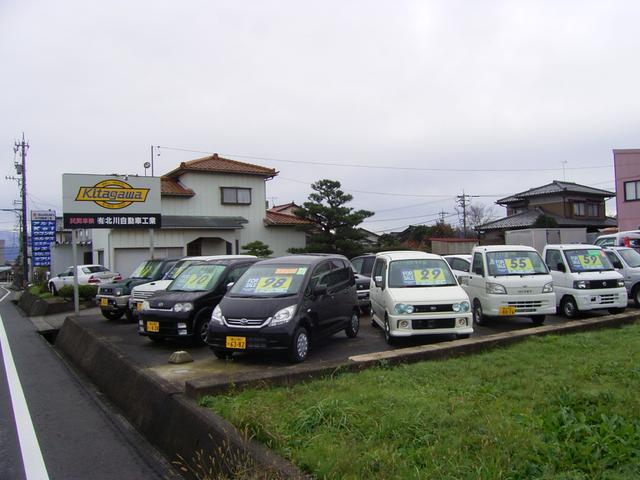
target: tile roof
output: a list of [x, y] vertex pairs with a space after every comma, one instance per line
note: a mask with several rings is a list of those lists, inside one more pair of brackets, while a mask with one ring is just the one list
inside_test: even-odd
[[254, 175], [269, 178], [276, 176], [278, 172], [274, 169], [248, 163], [228, 159], [220, 157], [217, 153], [209, 156], [181, 163], [179, 167], [166, 174], [165, 177], [176, 178], [186, 172], [203, 172], [224, 173]]
[[476, 230], [484, 231], [493, 230], [502, 230], [532, 227], [538, 217], [543, 214], [555, 219], [559, 228], [566, 227], [608, 227], [618, 225], [615, 219], [608, 217], [603, 220], [599, 219], [570, 219], [546, 212], [539, 208], [516, 214], [492, 221], [476, 227]]
[[503, 198], [496, 201], [497, 204], [506, 204], [519, 201], [525, 198], [529, 197], [545, 195], [551, 195], [557, 193], [574, 193], [591, 195], [595, 195], [603, 197], [614, 197], [616, 193], [570, 182], [554, 180], [555, 181], [543, 186], [534, 188]]
[[264, 220], [265, 225], [269, 226], [284, 225], [312, 225], [315, 223], [310, 220], [287, 214], [271, 211], [273, 210], [266, 210], [266, 216]]
[[161, 196], [184, 196], [191, 197], [195, 195], [195, 193], [192, 189], [184, 187], [177, 179], [170, 178], [162, 176], [161, 179]]

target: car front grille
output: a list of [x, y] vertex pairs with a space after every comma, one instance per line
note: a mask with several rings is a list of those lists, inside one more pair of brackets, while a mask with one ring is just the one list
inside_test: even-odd
[[544, 301], [511, 301], [513, 302], [508, 302], [508, 306], [516, 308], [516, 313], [530, 313], [535, 312], [543, 306]]
[[267, 319], [252, 319], [240, 318], [242, 319], [234, 318], [225, 318], [225, 322], [228, 326], [242, 328], [259, 328], [266, 324]]
[[614, 288], [618, 288], [618, 285], [617, 280], [592, 280], [588, 282], [589, 289], [595, 289]]
[[414, 305], [414, 313], [426, 313], [445, 312], [449, 312], [453, 311], [452, 304], [436, 304], [432, 305]]
[[153, 291], [134, 291], [132, 296], [134, 300], [143, 300], [149, 298], [155, 293], [157, 292]]
[[442, 318], [440, 319], [416, 319], [412, 320], [412, 327], [414, 330], [429, 329], [451, 328], [455, 328], [455, 318]]
[[109, 287], [100, 287], [98, 293], [101, 295], [113, 295], [113, 288]]
[[600, 298], [600, 304], [613, 304], [617, 302], [618, 296], [617, 294], [604, 294], [599, 296]]

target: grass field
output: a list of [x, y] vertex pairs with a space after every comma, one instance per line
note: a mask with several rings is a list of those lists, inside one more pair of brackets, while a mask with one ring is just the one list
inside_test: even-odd
[[536, 337], [515, 346], [469, 357], [394, 367], [380, 367], [357, 373], [348, 373], [291, 387], [244, 391], [229, 395], [203, 398], [204, 404], [317, 478], [488, 479], [640, 479], [640, 324], [623, 328], [563, 336]]

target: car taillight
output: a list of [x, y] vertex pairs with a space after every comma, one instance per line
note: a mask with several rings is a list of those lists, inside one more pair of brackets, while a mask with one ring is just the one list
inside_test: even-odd
[[100, 283], [100, 279], [93, 276], [92, 276], [88, 279], [88, 283]]
[[122, 276], [120, 275], [115, 275], [117, 276], [113, 277], [112, 281], [114, 282], [122, 280]]

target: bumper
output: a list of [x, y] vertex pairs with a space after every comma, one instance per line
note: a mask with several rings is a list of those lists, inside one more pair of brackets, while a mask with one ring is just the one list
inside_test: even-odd
[[469, 311], [465, 313], [447, 312], [440, 315], [426, 315], [422, 314], [404, 315], [393, 315], [389, 317], [390, 335], [394, 337], [406, 337], [426, 335], [461, 334], [469, 334], [473, 333], [472, 320], [472, 315]]
[[145, 336], [151, 336], [167, 338], [189, 337], [194, 335], [194, 328], [192, 315], [188, 313], [178, 313], [171, 311], [164, 312], [155, 310], [152, 312], [146, 311], [142, 314], [138, 313], [138, 334]]
[[[286, 324], [274, 327], [248, 328], [233, 327], [210, 322], [208, 331], [207, 344], [212, 347], [220, 349], [226, 349], [236, 351], [256, 351], [279, 350], [285, 350], [289, 348], [291, 344], [294, 332], [299, 322], [291, 320]], [[228, 346], [227, 337], [244, 338], [245, 348], [233, 348]]]
[[628, 301], [628, 294], [626, 289], [622, 287], [614, 289], [601, 289], [588, 291], [582, 290], [573, 290], [573, 296], [576, 301], [579, 310], [588, 310], [608, 308], [623, 308], [627, 307]]
[[129, 305], [129, 295], [117, 296], [119, 297], [104, 295], [96, 295], [96, 301], [97, 305], [103, 310], [108, 311], [123, 311], [127, 309]]
[[369, 291], [358, 291], [357, 294], [357, 304], [359, 307], [368, 306], [370, 305], [370, 298]]
[[531, 295], [488, 295], [480, 299], [484, 314], [490, 316], [521, 316], [544, 315], [552, 315], [556, 313], [556, 300], [555, 293], [551, 292], [550, 293]]

